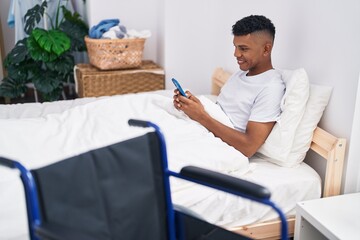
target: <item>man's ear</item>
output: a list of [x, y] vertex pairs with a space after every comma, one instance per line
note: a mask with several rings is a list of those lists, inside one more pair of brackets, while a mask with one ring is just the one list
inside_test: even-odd
[[266, 42], [264, 46], [263, 50], [264, 48], [263, 55], [266, 56], [267, 56], [271, 54], [272, 46], [273, 45], [269, 42], [267, 42], [267, 44]]

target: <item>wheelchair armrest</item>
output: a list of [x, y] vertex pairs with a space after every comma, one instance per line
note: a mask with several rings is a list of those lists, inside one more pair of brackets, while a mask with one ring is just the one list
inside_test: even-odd
[[140, 120], [134, 119], [130, 119], [129, 118], [128, 123], [130, 126], [145, 127], [143, 128], [149, 127], [149, 122], [147, 121]]
[[0, 158], [0, 165], [2, 165], [6, 167], [12, 168], [16, 168], [16, 162], [12, 160], [1, 157]]
[[193, 166], [186, 166], [181, 169], [180, 175], [199, 181], [206, 184], [207, 183], [220, 188], [224, 188], [231, 191], [241, 193], [251, 197], [263, 199], [270, 199], [271, 195], [270, 191], [266, 188], [260, 185], [241, 179], [220, 173], [205, 169]]

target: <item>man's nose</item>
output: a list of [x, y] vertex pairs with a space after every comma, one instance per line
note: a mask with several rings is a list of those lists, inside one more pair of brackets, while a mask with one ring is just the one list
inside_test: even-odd
[[239, 51], [236, 47], [234, 51], [234, 56], [237, 57], [241, 57], [241, 51]]

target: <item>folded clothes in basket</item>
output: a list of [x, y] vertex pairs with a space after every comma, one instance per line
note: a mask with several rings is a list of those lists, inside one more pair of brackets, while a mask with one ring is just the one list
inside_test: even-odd
[[107, 20], [103, 20], [98, 24], [92, 27], [89, 32], [89, 37], [91, 38], [100, 39], [104, 33], [108, 31], [111, 28], [118, 25], [120, 22], [120, 20], [118, 19], [105, 19]]
[[106, 32], [103, 34], [101, 38], [104, 39], [114, 39], [133, 38], [148, 38], [152, 35], [151, 34], [150, 30], [146, 30], [138, 31], [133, 29], [127, 30], [126, 31], [126, 27], [122, 25], [118, 25], [111, 28]]
[[121, 25], [116, 25], [118, 26], [111, 27], [108, 31], [103, 34], [101, 38], [106, 39], [119, 39], [126, 38], [127, 36], [127, 30], [125, 26]]
[[139, 31], [132, 29], [128, 31], [124, 25], [120, 25], [120, 20], [118, 19], [105, 19], [107, 20], [103, 20], [98, 24], [92, 27], [89, 32], [89, 37], [95, 39], [113, 39], [134, 38], [148, 38], [151, 36], [151, 32], [148, 30]]
[[151, 32], [148, 30], [136, 31], [138, 30], [130, 29], [132, 30], [128, 30], [127, 35], [130, 38], [149, 38], [151, 36]]

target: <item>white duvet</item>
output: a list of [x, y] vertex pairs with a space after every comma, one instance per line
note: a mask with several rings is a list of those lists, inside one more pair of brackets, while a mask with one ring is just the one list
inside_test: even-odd
[[[57, 112], [29, 118], [0, 119], [0, 156], [19, 161], [29, 168], [37, 168], [83, 152], [137, 136], [149, 130], [135, 127], [129, 127], [127, 123], [130, 118], [152, 121], [160, 126], [165, 136], [168, 152], [169, 168], [174, 171], [179, 171], [183, 166], [194, 165], [237, 176], [243, 176], [249, 169], [249, 161], [245, 156], [217, 138], [204, 127], [188, 118], [185, 114], [173, 107], [171, 98], [155, 94], [141, 93], [95, 99]], [[10, 239], [21, 236], [17, 239], [26, 239], [27, 231], [24, 200], [20, 181], [17, 172], [0, 167], [0, 239]], [[183, 190], [195, 187], [179, 181], [173, 181], [172, 189], [174, 196], [174, 201], [184, 205], [192, 205], [202, 202], [213, 193], [200, 192], [193, 198], [189, 198], [188, 192]], [[225, 124], [231, 126], [227, 117], [216, 104], [204, 97], [200, 97], [207, 111], [214, 117]], [[193, 199], [189, 203], [187, 199]]]

